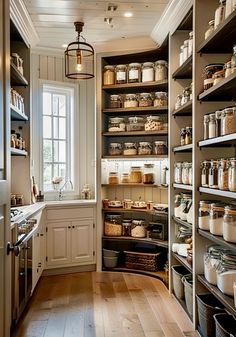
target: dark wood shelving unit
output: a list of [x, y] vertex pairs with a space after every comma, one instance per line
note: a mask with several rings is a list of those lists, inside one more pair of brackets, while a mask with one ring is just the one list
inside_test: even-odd
[[191, 79], [192, 77], [192, 56], [190, 56], [176, 71], [172, 74], [172, 78], [175, 79]]
[[152, 107], [145, 107], [127, 108], [116, 108], [118, 109], [110, 108], [106, 108], [102, 110], [103, 113], [108, 115], [111, 114], [111, 115], [115, 114], [116, 116], [119, 114], [125, 115], [129, 115], [130, 113], [141, 114], [149, 112], [151, 113], [166, 114], [168, 113], [168, 107], [166, 106], [160, 107], [156, 107], [150, 106]]
[[192, 100], [189, 101], [179, 108], [175, 110], [172, 111], [172, 115], [175, 116], [191, 116], [192, 114]]
[[174, 216], [171, 218], [175, 221], [174, 222], [180, 225], [183, 225], [184, 226], [192, 229], [192, 224], [191, 224], [186, 221], [181, 220], [181, 219]]
[[187, 185], [174, 183], [173, 186], [175, 188], [181, 189], [184, 190], [192, 191], [193, 190], [193, 186], [191, 185]]
[[224, 305], [226, 309], [232, 313], [234, 315], [236, 315], [236, 309], [234, 305], [234, 301], [233, 297], [228, 296], [223, 294], [216, 286], [212, 285], [207, 281], [203, 275], [197, 275], [197, 277], [201, 284], [203, 284], [218, 300]]
[[132, 131], [130, 132], [127, 131], [123, 132], [105, 132], [104, 131], [103, 136], [110, 137], [125, 136], [167, 136], [168, 134], [168, 132], [166, 131]]
[[166, 158], [169, 156], [167, 155], [138, 155], [130, 156], [132, 155], [128, 156], [130, 155], [123, 156], [125, 155], [121, 155], [119, 156], [103, 156], [103, 159], [126, 159], [128, 160], [134, 158], [137, 160], [140, 159], [159, 159], [157, 158], [161, 159]]
[[230, 101], [235, 99], [236, 97], [236, 73], [234, 73], [229, 76], [210, 88], [206, 90], [199, 95], [199, 100], [204, 101]]
[[172, 252], [172, 256], [185, 267], [187, 268], [190, 273], [192, 273], [192, 266], [187, 262], [186, 258], [181, 256], [177, 254]]
[[223, 239], [223, 237], [214, 235], [209, 232], [210, 231], [205, 231], [201, 229], [198, 229], [198, 233], [202, 236], [218, 244], [226, 247], [232, 250], [235, 250], [236, 252], [236, 244], [228, 242]]
[[157, 240], [150, 238], [141, 238], [129, 237], [121, 236], [117, 237], [107, 236], [103, 236], [103, 240], [116, 241], [123, 241], [121, 240], [130, 241], [143, 242], [147, 243], [151, 243], [157, 246], [162, 246], [160, 247], [168, 248], [168, 241]]
[[235, 146], [236, 144], [236, 133], [232, 133], [234, 134], [229, 134], [224, 136], [213, 138], [205, 140], [203, 140], [198, 143], [199, 147], [211, 147], [228, 146]]
[[28, 82], [25, 78], [19, 71], [15, 65], [15, 64], [11, 62], [10, 67], [11, 65], [11, 85], [18, 86], [28, 86]]
[[24, 150], [20, 150], [15, 148], [10, 148], [11, 155], [14, 156], [26, 156], [24, 157], [28, 156], [28, 152]]
[[24, 114], [18, 109], [15, 106], [11, 105], [10, 104], [11, 116], [11, 120], [14, 121], [28, 121], [28, 117]]
[[207, 188], [203, 187], [200, 187], [199, 190], [200, 193], [204, 193], [212, 195], [220, 196], [229, 198], [236, 199], [236, 192], [224, 191], [216, 189]]
[[221, 23], [218, 27], [206, 40], [202, 42], [198, 49], [199, 54], [200, 53], [232, 53], [232, 47], [236, 42], [236, 11], [233, 11], [228, 18]]
[[193, 147], [192, 144], [187, 144], [189, 145], [177, 146], [172, 148], [173, 152], [191, 152]]
[[120, 208], [116, 207], [117, 208], [102, 208], [103, 212], [108, 213], [143, 213], [160, 216], [168, 216], [168, 213], [163, 211], [150, 210], [144, 209], [133, 208], [129, 209], [125, 209], [121, 207]]
[[111, 91], [115, 90], [118, 93], [123, 93], [128, 92], [133, 89], [135, 89], [137, 93], [138, 92], [142, 92], [143, 90], [144, 89], [156, 91], [160, 89], [167, 90], [168, 88], [168, 81], [166, 80], [161, 81], [155, 82], [156, 81], [150, 82], [128, 83], [122, 84], [106, 85], [102, 87], [102, 89], [107, 91]]

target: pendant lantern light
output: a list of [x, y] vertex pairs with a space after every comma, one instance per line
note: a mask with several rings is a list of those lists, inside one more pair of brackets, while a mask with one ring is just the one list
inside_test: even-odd
[[80, 34], [82, 31], [84, 24], [83, 22], [74, 22], [75, 30], [78, 34], [77, 40], [75, 42], [71, 42], [67, 47], [64, 53], [65, 55], [65, 76], [70, 79], [89, 79], [94, 77], [94, 48], [90, 44], [86, 43], [86, 40]]

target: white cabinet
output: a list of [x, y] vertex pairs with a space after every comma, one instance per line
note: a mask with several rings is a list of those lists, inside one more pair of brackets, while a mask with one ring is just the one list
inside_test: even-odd
[[93, 261], [93, 252], [94, 248], [93, 241], [93, 222], [90, 218], [85, 220], [79, 220], [81, 221], [72, 222], [72, 226], [71, 247], [71, 258], [73, 263], [82, 263], [89, 262]]

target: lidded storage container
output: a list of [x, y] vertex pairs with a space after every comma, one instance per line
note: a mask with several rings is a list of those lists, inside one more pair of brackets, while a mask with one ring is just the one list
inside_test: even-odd
[[168, 105], [167, 94], [166, 92], [155, 92], [155, 96], [154, 101], [153, 103], [154, 107], [161, 107], [166, 106]]
[[111, 85], [115, 84], [115, 67], [112, 65], [106, 65], [105, 67], [104, 65], [103, 78], [103, 84], [106, 85]]
[[141, 64], [139, 63], [130, 63], [128, 66], [128, 82], [130, 83], [134, 83], [141, 82]]
[[160, 116], [147, 116], [146, 118], [145, 127], [145, 131], [158, 131], [162, 130], [163, 126], [163, 123]]
[[129, 179], [130, 179], [130, 183], [142, 183], [142, 170], [140, 166], [132, 166], [130, 170], [130, 174]]
[[110, 95], [110, 98], [109, 107], [114, 109], [118, 108], [122, 108], [122, 103], [121, 96], [119, 95]]
[[215, 20], [210, 20], [208, 24], [208, 28], [205, 33], [205, 39], [206, 39], [214, 32], [214, 28]]
[[207, 230], [209, 231], [210, 227], [210, 206], [212, 202], [213, 201], [209, 201], [205, 200], [206, 201], [200, 201], [199, 204], [198, 222], [198, 225], [200, 229]]
[[223, 234], [223, 223], [224, 211], [224, 207], [225, 205], [221, 203], [212, 203], [210, 206], [210, 217], [209, 224], [210, 232], [214, 235], [222, 236]]
[[154, 164], [144, 164], [143, 180], [143, 184], [154, 184], [155, 180], [154, 175]]
[[126, 126], [124, 118], [120, 117], [110, 117], [109, 119], [108, 128], [108, 132], [121, 132], [125, 131]]
[[217, 284], [217, 268], [221, 259], [221, 257], [222, 253], [227, 251], [226, 249], [218, 245], [213, 245], [208, 247], [207, 251], [204, 255], [204, 275], [206, 279], [210, 284], [215, 285]]
[[120, 214], [106, 214], [105, 220], [104, 233], [107, 236], [121, 236], [122, 234], [122, 227], [121, 223], [122, 223]]
[[226, 0], [219, 0], [219, 5], [216, 10], [215, 13], [215, 18], [214, 22], [215, 20], [214, 26], [215, 30], [225, 19], [225, 14], [226, 4]]
[[154, 153], [157, 155], [166, 155], [167, 153], [167, 146], [165, 141], [155, 141], [154, 144], [155, 145], [154, 148]]
[[228, 189], [232, 192], [236, 192], [236, 158], [232, 158], [228, 160]]
[[223, 237], [225, 241], [229, 242], [236, 243], [236, 206], [226, 206], [224, 209], [223, 227]]
[[132, 221], [131, 230], [131, 236], [133, 237], [142, 238], [146, 237], [146, 230], [145, 221], [143, 220], [134, 220]]
[[155, 62], [155, 81], [162, 81], [167, 79], [168, 75], [168, 63], [164, 60], [159, 60]]
[[220, 190], [228, 190], [228, 160], [226, 159], [221, 159], [220, 161], [219, 159], [218, 170], [218, 186]]
[[221, 120], [222, 121], [221, 126], [221, 136], [229, 134], [234, 133], [236, 132], [236, 107], [229, 107], [231, 108], [227, 108], [222, 111]]
[[232, 252], [227, 252], [222, 254], [220, 263], [219, 264], [217, 270], [217, 286], [220, 290], [222, 292], [227, 295], [232, 296], [234, 295], [233, 283], [236, 282], [236, 255]]
[[204, 187], [209, 187], [209, 173], [210, 165], [210, 161], [203, 161], [201, 164], [201, 186]]
[[120, 143], [110, 143], [109, 146], [109, 155], [112, 156], [121, 155], [122, 153], [122, 144]]
[[137, 148], [136, 143], [132, 142], [125, 142], [124, 145], [123, 151], [123, 155], [128, 155], [126, 156], [133, 155], [137, 155]]
[[139, 107], [149, 107], [153, 105], [153, 102], [152, 97], [150, 93], [140, 93], [139, 98]]
[[119, 179], [118, 172], [109, 172], [108, 183], [109, 184], [117, 184], [119, 183]]
[[150, 142], [139, 142], [138, 145], [138, 154], [141, 155], [151, 155], [152, 151], [152, 146]]
[[124, 65], [120, 64], [122, 65], [117, 65], [115, 69], [116, 80], [116, 84], [122, 84], [127, 83], [127, 69], [126, 65]]
[[209, 187], [215, 189], [219, 188], [218, 187], [218, 161], [216, 160], [211, 160], [211, 164], [209, 165], [211, 165], [209, 171]]
[[153, 62], [144, 62], [142, 66], [142, 82], [145, 82], [154, 81], [154, 66]]
[[126, 126], [128, 132], [129, 131], [144, 131], [144, 119], [143, 117], [139, 117], [135, 116], [136, 117], [128, 117], [128, 122]]
[[135, 94], [126, 94], [124, 100], [124, 108], [133, 108], [138, 107], [138, 102], [137, 95]]

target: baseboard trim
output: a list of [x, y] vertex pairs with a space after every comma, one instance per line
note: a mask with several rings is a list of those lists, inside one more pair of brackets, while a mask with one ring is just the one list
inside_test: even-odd
[[96, 264], [91, 264], [93, 265], [76, 266], [70, 267], [56, 268], [52, 269], [48, 269], [44, 270], [42, 276], [49, 276], [58, 275], [75, 273], [82, 272], [87, 272], [96, 271]]

